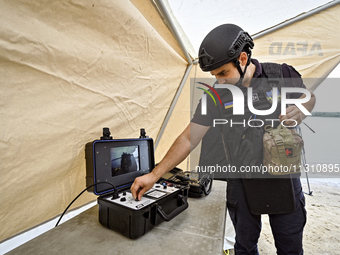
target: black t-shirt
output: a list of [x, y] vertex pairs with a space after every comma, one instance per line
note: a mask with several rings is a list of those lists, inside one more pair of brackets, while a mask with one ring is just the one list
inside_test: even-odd
[[[211, 126], [214, 119], [220, 119], [220, 114], [218, 110], [216, 110], [215, 104], [213, 100], [209, 97], [207, 97], [207, 114], [202, 116], [201, 111], [201, 100], [197, 107], [194, 115], [191, 122], [205, 126]], [[302, 81], [301, 76], [292, 66], [286, 64], [282, 64], [282, 73], [284, 80], [284, 87], [289, 87], [306, 88]], [[263, 71], [261, 64], [255, 59], [251, 59], [251, 61], [255, 66], [256, 68], [253, 76], [253, 80], [251, 82], [250, 87], [256, 88], [260, 83], [256, 82], [256, 78], [264, 78], [266, 77]], [[301, 97], [302, 93], [287, 93], [286, 98], [297, 98]]]

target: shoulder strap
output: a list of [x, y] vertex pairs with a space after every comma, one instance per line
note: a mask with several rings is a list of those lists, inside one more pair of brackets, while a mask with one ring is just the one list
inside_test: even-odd
[[283, 84], [283, 80], [282, 69], [281, 65], [276, 63], [271, 63], [267, 62], [265, 63], [261, 63], [263, 70], [263, 72], [268, 79], [269, 82], [271, 87], [277, 87], [281, 88]]

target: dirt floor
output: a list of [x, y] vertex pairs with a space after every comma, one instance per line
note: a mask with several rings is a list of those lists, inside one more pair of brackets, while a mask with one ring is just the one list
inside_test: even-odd
[[[335, 180], [330, 180], [324, 179], [322, 180], [310, 179], [310, 187], [313, 192], [313, 196], [306, 195], [307, 223], [304, 230], [304, 238], [303, 242], [304, 250], [304, 254], [308, 255], [311, 254], [334, 255], [340, 254], [340, 184]], [[261, 255], [271, 255], [276, 254], [276, 250], [274, 246], [274, 242], [270, 228], [268, 216], [263, 216], [263, 227], [259, 242], [259, 251]], [[303, 191], [308, 192], [307, 182], [302, 179]]]

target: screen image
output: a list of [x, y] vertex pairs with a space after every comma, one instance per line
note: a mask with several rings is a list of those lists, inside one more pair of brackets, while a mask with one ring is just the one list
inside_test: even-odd
[[138, 146], [133, 146], [115, 147], [110, 149], [111, 161], [111, 168], [112, 176], [115, 176], [132, 172], [138, 171], [140, 170], [139, 161], [139, 153]]

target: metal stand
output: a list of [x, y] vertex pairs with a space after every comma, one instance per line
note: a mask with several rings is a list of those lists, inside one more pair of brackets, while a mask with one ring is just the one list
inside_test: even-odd
[[[308, 188], [308, 192], [303, 191], [303, 193], [308, 195], [313, 196], [313, 191], [311, 191], [310, 186], [308, 175], [309, 174], [305, 171], [307, 182]], [[303, 146], [302, 155], [302, 163], [304, 170], [307, 164], [306, 163], [305, 149]], [[302, 131], [299, 125], [297, 128], [298, 133], [302, 138]], [[315, 132], [315, 131], [311, 129], [308, 125], [303, 122], [301, 123], [305, 124], [314, 134]]]

